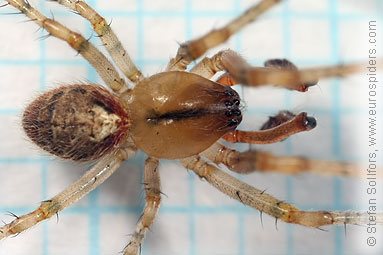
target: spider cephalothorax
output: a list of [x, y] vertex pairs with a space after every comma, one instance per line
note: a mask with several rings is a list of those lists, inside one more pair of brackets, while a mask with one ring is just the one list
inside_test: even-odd
[[[232, 89], [201, 77], [194, 74], [175, 71], [155, 75], [137, 85], [129, 95], [127, 100], [130, 104], [128, 108], [132, 119], [132, 137], [136, 146], [145, 152], [156, 157], [172, 159], [183, 158], [197, 154], [210, 146], [226, 133], [235, 130], [242, 118], [239, 108], [240, 103], [238, 94]], [[159, 139], [159, 137], [166, 137], [166, 139]]]

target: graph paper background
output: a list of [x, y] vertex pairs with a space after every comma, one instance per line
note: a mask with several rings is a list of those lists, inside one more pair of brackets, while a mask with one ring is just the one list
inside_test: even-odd
[[[383, 250], [382, 227], [377, 234], [378, 244], [373, 248], [366, 246], [366, 229], [362, 226], [347, 226], [346, 236], [343, 227], [328, 227], [323, 231], [278, 223], [278, 230], [272, 218], [264, 215], [262, 224], [258, 213], [224, 196], [173, 161], [161, 161], [163, 205], [142, 249], [142, 254], [300, 254], [380, 254]], [[54, 160], [37, 149], [26, 138], [20, 126], [21, 111], [31, 99], [41, 91], [63, 84], [83, 81], [102, 82], [93, 69], [65, 44], [56, 39], [39, 40], [45, 33], [21, 15], [0, 15], [0, 218], [8, 223], [12, 218], [7, 213], [23, 214], [32, 210], [43, 200], [50, 198], [82, 175], [88, 166]], [[289, 0], [278, 6], [220, 48], [233, 48], [254, 64], [261, 65], [267, 58], [286, 57], [301, 66], [331, 64], [368, 58], [368, 21], [377, 20], [380, 31], [378, 35], [381, 45], [383, 22], [378, 13], [383, 13], [383, 2], [379, 0], [305, 0]], [[139, 153], [101, 186], [78, 203], [60, 213], [59, 220], [51, 219], [16, 237], [0, 242], [0, 255], [118, 254], [128, 242], [143, 207], [142, 168], [145, 156]], [[284, 108], [297, 112], [306, 111], [317, 118], [319, 126], [313, 131], [295, 136], [281, 143], [261, 147], [266, 150], [285, 155], [303, 155], [315, 158], [365, 162], [367, 127], [365, 75], [336, 80], [325, 80], [307, 93], [302, 93], [266, 88], [255, 90], [237, 88], [244, 98], [246, 108], [242, 129], [256, 129], [271, 115]], [[123, 0], [93, 0], [88, 2], [108, 20], [139, 67], [148, 75], [164, 70], [167, 62], [176, 52], [178, 44], [222, 25], [256, 1], [242, 0], [179, 0], [175, 1]], [[292, 176], [256, 173], [239, 178], [303, 209], [345, 210], [366, 208], [365, 181], [357, 179], [308, 175]], [[55, 4], [41, 0], [30, 0], [32, 4], [48, 15], [63, 23], [88, 37], [93, 35], [87, 23], [78, 16]], [[11, 7], [0, 8], [0, 14], [15, 12]], [[92, 41], [100, 47], [100, 42], [93, 36]], [[381, 56], [383, 47], [376, 46]]]

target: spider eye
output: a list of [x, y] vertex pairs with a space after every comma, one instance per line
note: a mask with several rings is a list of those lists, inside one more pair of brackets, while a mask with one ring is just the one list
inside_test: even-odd
[[225, 94], [227, 96], [232, 97], [236, 94], [232, 91], [226, 91]]
[[233, 102], [229, 101], [225, 101], [224, 105], [225, 103], [225, 106], [232, 106], [233, 104]]
[[228, 125], [231, 126], [237, 126], [239, 123], [239, 121], [235, 119], [233, 119], [233, 121], [232, 119]]

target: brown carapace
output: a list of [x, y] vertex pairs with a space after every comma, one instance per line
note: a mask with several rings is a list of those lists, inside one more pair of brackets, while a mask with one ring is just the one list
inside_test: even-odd
[[208, 148], [226, 133], [236, 129], [242, 119], [240, 108], [240, 99], [236, 91], [228, 87], [206, 79], [196, 74], [175, 71], [155, 75], [138, 84], [128, 96], [127, 102], [132, 122], [131, 135], [135, 145], [149, 155], [159, 158], [176, 159], [192, 156]]
[[[0, 239], [17, 234], [56, 214], [83, 197], [111, 176], [122, 163], [138, 150], [144, 151], [148, 156], [144, 169], [144, 180], [146, 199], [144, 210], [129, 243], [124, 250], [125, 255], [138, 254], [146, 232], [153, 222], [161, 202], [161, 191], [159, 169], [159, 159], [178, 159], [184, 167], [193, 171], [220, 191], [244, 204], [285, 222], [311, 227], [320, 227], [325, 225], [366, 224], [369, 218], [368, 213], [351, 211], [305, 211], [277, 199], [268, 194], [237, 179], [219, 168], [218, 164], [224, 164], [232, 171], [240, 174], [258, 171], [274, 171], [290, 174], [305, 172], [324, 174], [358, 176], [359, 165], [328, 161], [313, 160], [301, 157], [284, 157], [256, 150], [242, 152], [227, 148], [219, 140], [235, 143], [265, 144], [280, 141], [293, 134], [314, 129], [317, 121], [303, 112], [296, 115], [285, 110], [270, 118], [259, 131], [244, 131], [236, 129], [242, 119], [240, 97], [230, 86], [240, 83], [245, 86], [273, 85], [297, 91], [304, 92], [316, 84], [319, 78], [347, 75], [365, 68], [364, 63], [312, 68], [300, 70], [287, 59], [275, 59], [267, 61], [264, 67], [252, 67], [237, 53], [228, 49], [203, 59], [186, 73], [186, 68], [193, 61], [198, 59], [209, 49], [224, 42], [230, 37], [281, 0], [263, 0], [223, 27], [212, 31], [199, 38], [181, 44], [176, 56], [170, 60], [165, 72], [145, 78], [135, 65], [105, 19], [84, 2], [75, 0], [56, 0], [61, 4], [79, 14], [90, 22], [110, 55], [125, 77], [135, 84], [135, 88], [130, 88], [112, 63], [94, 46], [80, 34], [74, 32], [52, 19], [46, 17], [35, 9], [25, 0], [5, 0], [53, 36], [65, 41], [94, 67], [111, 92], [97, 85], [67, 85], [47, 92], [36, 99], [26, 108], [23, 118], [23, 127], [30, 139], [44, 150], [64, 159], [79, 161], [99, 161], [77, 181], [55, 196], [42, 202], [37, 209], [16, 219], [0, 228]], [[377, 212], [375, 223], [383, 223], [382, 214]], [[224, 72], [217, 81], [211, 81], [218, 72]], [[377, 66], [383, 65], [377, 61]]]

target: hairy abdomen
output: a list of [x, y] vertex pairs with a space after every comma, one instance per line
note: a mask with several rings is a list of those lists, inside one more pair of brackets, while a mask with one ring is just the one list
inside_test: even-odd
[[129, 119], [127, 114], [115, 96], [106, 90], [98, 86], [84, 85], [71, 85], [52, 90], [42, 95], [30, 104], [26, 109], [24, 113], [22, 122], [24, 130], [30, 139], [44, 150], [61, 158], [79, 161], [87, 161], [99, 158], [107, 153], [123, 139], [129, 127]]

